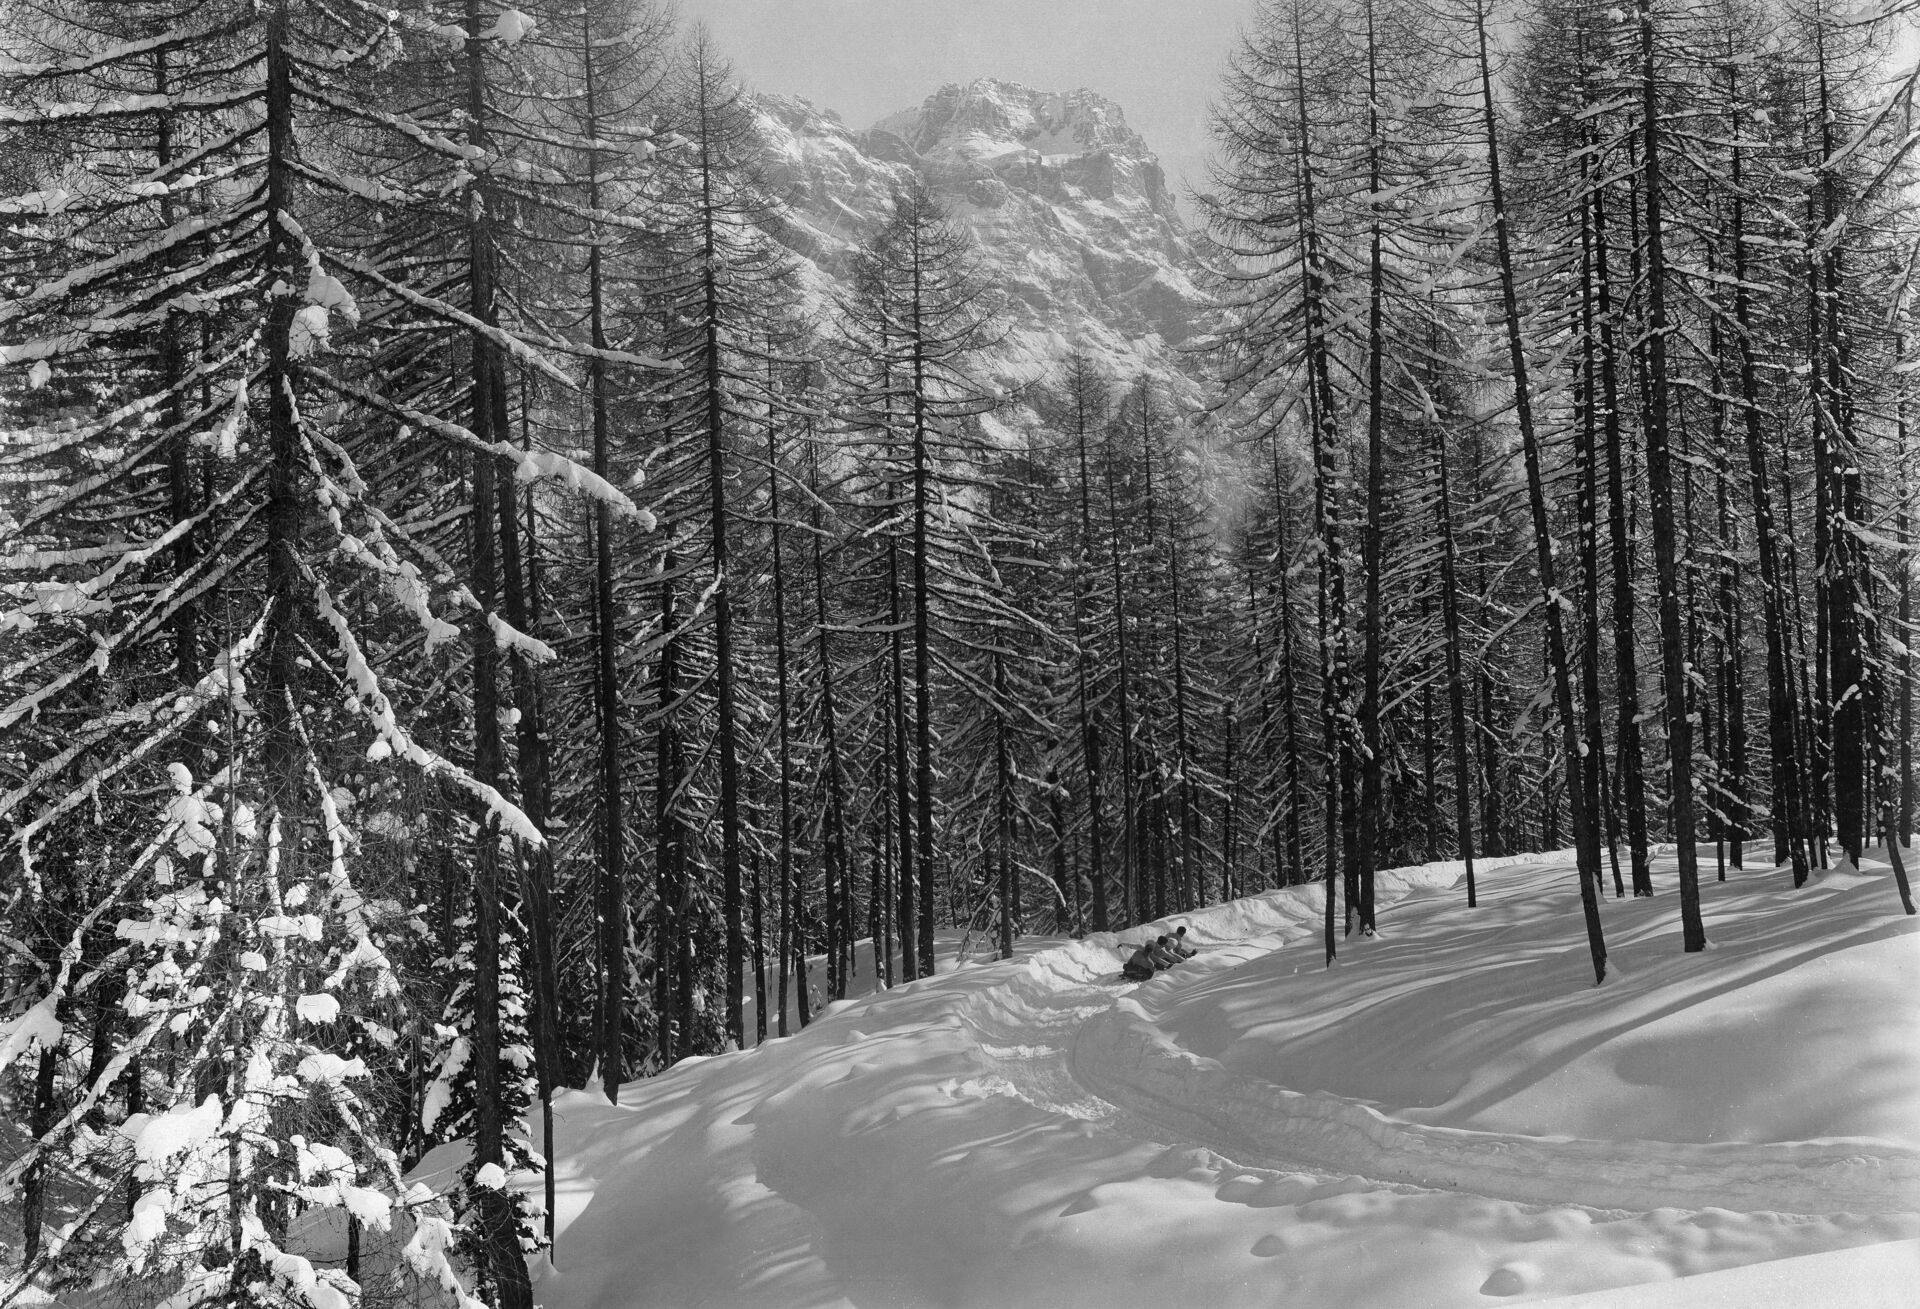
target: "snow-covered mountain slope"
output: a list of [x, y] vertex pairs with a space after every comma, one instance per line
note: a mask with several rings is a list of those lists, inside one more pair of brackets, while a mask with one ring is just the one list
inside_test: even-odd
[[1187, 400], [1199, 396], [1195, 361], [1178, 349], [1191, 338], [1208, 300], [1196, 283], [1192, 247], [1157, 159], [1117, 106], [1089, 90], [1054, 95], [996, 79], [944, 86], [919, 107], [888, 116], [868, 131], [853, 131], [833, 113], [798, 98], [757, 97], [766, 179], [788, 209], [775, 225], [775, 236], [804, 261], [801, 275], [823, 304], [843, 281], [851, 251], [885, 219], [894, 189], [918, 173], [955, 219], [975, 235], [983, 272], [1006, 293], [1007, 337], [990, 366], [996, 382], [1011, 390], [1045, 377], [1068, 349], [1083, 349], [1121, 383], [1147, 371]]
[[1683, 955], [1671, 894], [1605, 906], [1615, 972], [1592, 987], [1568, 854], [1482, 863], [1481, 908], [1466, 910], [1453, 863], [1381, 874], [1382, 936], [1347, 944], [1335, 969], [1320, 965], [1318, 887], [1274, 891], [1186, 917], [1202, 955], [1142, 985], [1116, 976], [1126, 944], [1152, 928], [1082, 941], [1028, 941], [1012, 962], [970, 963], [888, 993], [843, 1003], [799, 1035], [626, 1086], [617, 1105], [580, 1093], [560, 1102], [558, 1248], [537, 1289], [549, 1309], [652, 1305], [1121, 1306], [1181, 1303], [1430, 1309], [1578, 1295], [1589, 1309], [1655, 1304], [1904, 1305], [1920, 1262], [1920, 1042], [1912, 996], [1920, 979], [1920, 933], [1899, 911], [1883, 864], [1792, 891], [1784, 874], [1754, 871], [1702, 886], [1712, 949]]

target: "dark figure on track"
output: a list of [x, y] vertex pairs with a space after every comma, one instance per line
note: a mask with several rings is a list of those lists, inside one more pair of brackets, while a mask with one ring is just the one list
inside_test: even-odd
[[1126, 961], [1122, 970], [1123, 976], [1129, 980], [1140, 981], [1149, 980], [1155, 972], [1167, 970], [1196, 952], [1190, 947], [1186, 947], [1179, 936], [1162, 935], [1140, 945]]
[[1149, 942], [1139, 946], [1123, 965], [1122, 974], [1127, 980], [1140, 981], [1149, 980], [1153, 975], [1157, 966], [1151, 954], [1150, 949], [1153, 943]]

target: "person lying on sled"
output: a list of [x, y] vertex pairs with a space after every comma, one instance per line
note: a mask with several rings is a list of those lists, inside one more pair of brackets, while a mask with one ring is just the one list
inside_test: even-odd
[[1135, 981], [1145, 981], [1153, 976], [1157, 967], [1151, 953], [1152, 941], [1140, 945], [1124, 963], [1122, 971], [1124, 978]]
[[1139, 946], [1123, 965], [1122, 974], [1131, 980], [1144, 981], [1157, 972], [1170, 968], [1195, 952], [1189, 949], [1182, 953], [1178, 939], [1174, 936], [1162, 935]]
[[1186, 936], [1188, 930], [1186, 925], [1181, 925], [1169, 939], [1169, 943], [1173, 951], [1182, 959], [1193, 957], [1198, 951], [1196, 947], [1187, 941]]

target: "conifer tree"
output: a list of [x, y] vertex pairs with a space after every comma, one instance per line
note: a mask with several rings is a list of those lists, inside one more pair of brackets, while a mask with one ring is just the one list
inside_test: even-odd
[[[851, 345], [866, 361], [866, 372], [848, 399], [858, 425], [881, 434], [881, 458], [893, 462], [901, 493], [897, 547], [888, 543], [898, 582], [888, 590], [905, 601], [889, 618], [910, 652], [912, 676], [910, 817], [904, 805], [898, 812], [900, 848], [912, 843], [912, 864], [902, 861], [901, 936], [913, 935], [912, 972], [920, 977], [932, 974], [936, 840], [933, 747], [936, 644], [943, 575], [963, 550], [949, 543], [954, 519], [944, 508], [951, 488], [977, 450], [978, 437], [963, 420], [991, 408], [992, 400], [970, 369], [973, 358], [991, 339], [991, 305], [971, 270], [967, 237], [949, 223], [926, 188], [914, 183], [895, 196], [892, 218], [865, 248], [858, 295], [843, 306]], [[896, 788], [908, 792], [906, 771], [897, 764]], [[899, 730], [897, 759], [905, 762], [905, 730]]]

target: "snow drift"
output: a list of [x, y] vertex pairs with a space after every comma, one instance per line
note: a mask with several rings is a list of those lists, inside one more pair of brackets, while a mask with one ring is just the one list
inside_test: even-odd
[[1712, 949], [1684, 956], [1671, 894], [1605, 906], [1614, 971], [1604, 988], [1590, 985], [1570, 857], [1483, 862], [1481, 907], [1466, 910], [1454, 863], [1383, 873], [1381, 937], [1346, 941], [1337, 967], [1321, 967], [1318, 887], [1275, 891], [1181, 918], [1205, 951], [1144, 985], [1118, 982], [1122, 949], [1159, 925], [1081, 941], [1026, 942], [1016, 960], [967, 965], [877, 996], [841, 1003], [801, 1034], [624, 1087], [618, 1105], [581, 1092], [560, 1102], [558, 1247], [536, 1290], [553, 1309], [624, 1305], [1119, 1305], [1163, 1303], [1446, 1306], [1603, 1293], [1580, 1304], [1626, 1306], [1649, 1287], [1686, 1277], [1687, 1304], [1765, 1295], [1779, 1303], [1898, 1304], [1920, 1251], [1920, 1053], [1913, 1008], [1920, 944], [1875, 865], [1792, 892], [1785, 874], [1740, 871], [1704, 887]]

